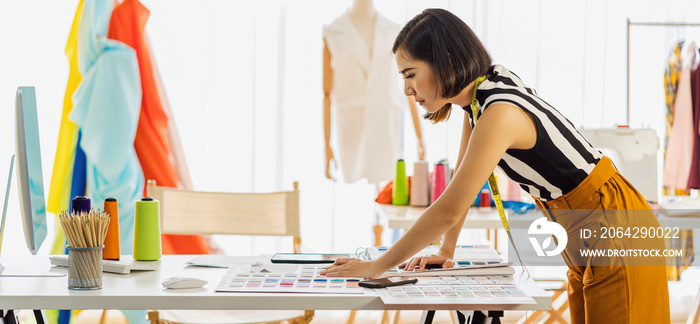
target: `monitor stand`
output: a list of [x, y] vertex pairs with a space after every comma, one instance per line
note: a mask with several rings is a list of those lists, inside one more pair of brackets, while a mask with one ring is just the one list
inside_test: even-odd
[[[62, 277], [67, 275], [67, 272], [65, 268], [51, 267], [46, 268], [40, 265], [34, 264], [11, 265], [8, 267], [2, 266], [0, 263], [0, 277]], [[48, 256], [43, 261], [49, 262]]]
[[[60, 277], [66, 275], [65, 271], [57, 269], [46, 269], [45, 271], [37, 270], [37, 268], [41, 268], [43, 266], [30, 263], [28, 264], [21, 262], [14, 262], [20, 265], [17, 266], [13, 265], [8, 268], [4, 266], [0, 263], [0, 277]], [[14, 155], [12, 155], [5, 196], [2, 217], [0, 220], [0, 252], [2, 247], [2, 239], [4, 235], [6, 215], [12, 176], [14, 164]], [[45, 262], [48, 262], [48, 258], [46, 258]]]

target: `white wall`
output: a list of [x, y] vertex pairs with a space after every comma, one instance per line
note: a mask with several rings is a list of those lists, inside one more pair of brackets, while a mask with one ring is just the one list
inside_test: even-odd
[[[143, 2], [152, 11], [147, 29], [183, 144], [196, 190], [263, 191], [291, 188], [293, 180], [301, 183], [302, 238], [308, 251], [350, 251], [372, 243], [371, 228], [374, 219], [371, 203], [376, 186], [362, 182], [353, 184], [333, 183], [324, 179], [322, 112], [322, 46], [321, 26], [342, 13], [352, 1], [302, 0], [229, 1], [151, 0]], [[677, 21], [700, 22], [700, 1], [612, 1], [594, 0], [571, 2], [537, 0], [517, 1], [478, 1], [376, 0], [376, 9], [401, 25], [428, 6], [449, 8], [468, 23], [487, 46], [495, 61], [511, 69], [579, 127], [609, 127], [625, 123], [626, 21]], [[4, 180], [10, 156], [14, 150], [13, 120], [14, 94], [18, 85], [37, 86], [45, 187], [48, 192], [68, 71], [63, 50], [78, 1], [0, 1], [0, 106], [3, 112], [0, 121], [0, 179]], [[664, 112], [663, 71], [671, 44], [683, 37], [700, 40], [700, 28], [633, 27], [631, 39], [631, 126], [662, 129]], [[434, 126], [423, 122], [429, 162], [447, 157], [454, 166], [461, 130], [462, 112], [456, 108], [449, 122]], [[229, 253], [244, 254], [291, 248], [286, 240], [235, 238], [223, 242]], [[18, 199], [13, 187], [3, 253], [26, 254], [18, 220]], [[410, 170], [416, 158], [415, 138], [408, 114], [405, 118], [404, 157]], [[50, 240], [41, 250], [47, 251]]]

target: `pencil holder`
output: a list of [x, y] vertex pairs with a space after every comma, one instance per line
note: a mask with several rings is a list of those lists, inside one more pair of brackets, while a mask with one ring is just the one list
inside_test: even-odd
[[150, 197], [145, 197], [135, 203], [134, 245], [133, 246], [133, 259], [141, 261], [152, 261], [159, 260], [161, 256], [161, 240], [159, 218], [159, 202]]
[[68, 251], [69, 259], [68, 288], [75, 290], [85, 290], [100, 289], [102, 286], [102, 253], [104, 246], [92, 247], [80, 247], [66, 246]]
[[103, 258], [109, 260], [119, 260], [121, 255], [120, 248], [119, 218], [119, 210], [116, 198], [109, 197], [104, 200], [104, 211], [110, 214], [110, 223], [106, 235], [104, 245]]
[[392, 205], [408, 205], [409, 200], [408, 181], [405, 170], [405, 163], [403, 159], [398, 159], [396, 167], [396, 175], [393, 188], [392, 195]]

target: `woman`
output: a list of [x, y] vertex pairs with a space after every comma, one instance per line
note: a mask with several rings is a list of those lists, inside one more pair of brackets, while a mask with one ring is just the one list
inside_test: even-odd
[[[610, 159], [592, 147], [559, 112], [542, 100], [515, 75], [501, 65], [492, 65], [488, 52], [468, 26], [452, 13], [439, 9], [427, 9], [407, 23], [396, 38], [393, 48], [399, 70], [405, 80], [405, 94], [412, 97], [427, 111], [426, 118], [435, 123], [447, 119], [452, 103], [465, 109], [463, 132], [455, 174], [443, 194], [383, 256], [373, 261], [341, 259], [325, 271], [326, 276], [346, 276], [375, 278], [396, 265], [422, 269], [428, 264], [440, 264], [444, 267], [451, 267], [457, 238], [471, 203], [496, 166], [533, 196], [546, 216], [564, 227], [571, 237], [581, 226], [581, 221], [608, 226], [628, 226], [642, 222], [658, 225], [645, 200], [634, 187], [617, 172]], [[592, 266], [590, 260], [582, 264], [570, 251], [580, 243], [570, 241], [563, 255], [569, 267], [569, 300], [572, 323], [614, 323], [670, 322], [668, 292], [665, 266]], [[430, 243], [438, 240], [443, 233], [444, 237], [439, 254], [415, 258], [401, 264]], [[611, 210], [643, 210], [642, 215], [629, 222], [613, 216]], [[587, 240], [580, 244], [587, 248], [602, 241]], [[478, 107], [477, 122], [472, 117], [472, 102]], [[585, 217], [571, 210], [588, 210]]]

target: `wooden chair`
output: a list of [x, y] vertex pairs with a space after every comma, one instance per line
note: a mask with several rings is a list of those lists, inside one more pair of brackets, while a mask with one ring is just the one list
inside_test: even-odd
[[[294, 191], [266, 193], [231, 193], [190, 191], [156, 186], [155, 181], [149, 179], [147, 187], [148, 196], [152, 197], [160, 202], [161, 232], [169, 234], [193, 234], [212, 235], [216, 234], [245, 235], [293, 236], [294, 252], [300, 252], [301, 241], [299, 223], [299, 197], [298, 182], [294, 182]], [[149, 312], [149, 321], [153, 324], [188, 323], [293, 323], [301, 324], [309, 323], [314, 315], [314, 310], [298, 311], [195, 311], [161, 310]]]

